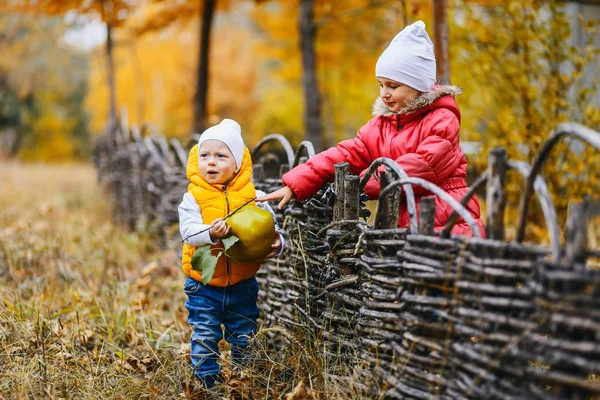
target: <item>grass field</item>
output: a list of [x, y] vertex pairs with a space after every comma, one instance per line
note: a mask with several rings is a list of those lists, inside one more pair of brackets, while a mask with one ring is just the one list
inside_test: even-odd
[[[183, 278], [177, 253], [162, 246], [158, 237], [146, 232], [133, 233], [112, 224], [108, 197], [96, 184], [96, 172], [91, 165], [49, 165], [0, 162], [0, 399], [51, 398], [167, 399], [193, 397], [189, 354], [187, 314], [184, 305]], [[265, 340], [270, 335], [261, 335], [256, 358], [261, 360], [261, 370], [248, 370], [244, 379], [237, 379], [225, 368], [227, 383], [220, 389], [218, 398], [279, 398], [287, 393], [289, 399], [323, 397], [307, 394], [302, 385], [311, 374], [305, 366], [310, 362], [301, 346], [290, 346], [287, 353], [274, 353]]]
[[5, 398], [179, 398], [189, 383], [189, 371], [186, 365], [187, 335], [181, 273], [175, 253], [159, 249], [156, 237], [142, 233], [131, 233], [112, 225], [107, 197], [96, 185], [95, 169], [88, 165], [49, 166], [2, 163], [0, 167], [0, 284], [0, 395]]

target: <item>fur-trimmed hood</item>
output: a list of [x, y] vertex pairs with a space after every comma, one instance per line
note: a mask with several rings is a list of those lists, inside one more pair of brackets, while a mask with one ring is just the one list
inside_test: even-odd
[[375, 101], [372, 107], [372, 114], [374, 117], [381, 116], [404, 115], [413, 113], [423, 108], [432, 104], [436, 101], [443, 97], [450, 95], [454, 97], [462, 94], [462, 89], [456, 86], [450, 85], [437, 85], [429, 91], [421, 94], [413, 100], [406, 103], [403, 108], [396, 113], [392, 112], [385, 104], [381, 97], [378, 97]]

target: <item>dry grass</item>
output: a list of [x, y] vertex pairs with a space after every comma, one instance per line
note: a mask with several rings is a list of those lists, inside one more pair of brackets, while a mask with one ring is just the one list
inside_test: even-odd
[[0, 165], [0, 290], [0, 394], [7, 398], [134, 398], [178, 398], [189, 380], [185, 347], [188, 333], [183, 307], [184, 295], [181, 289], [181, 277], [175, 252], [158, 249], [158, 238], [142, 233], [130, 233], [111, 224], [110, 211], [106, 196], [97, 188], [94, 168], [86, 165], [51, 166], [4, 163]]
[[[95, 169], [88, 165], [37, 165], [0, 162], [0, 399], [44, 398], [129, 399], [167, 399], [193, 397], [188, 338], [190, 331], [184, 306], [183, 278], [177, 253], [149, 231], [131, 232], [112, 224], [108, 196], [97, 187]], [[223, 355], [225, 383], [218, 388], [216, 398], [288, 399], [318, 399], [373, 398], [360, 390], [365, 378], [352, 374], [339, 360], [322, 358], [322, 342], [310, 332], [301, 328], [293, 332], [271, 327], [262, 329], [257, 337], [253, 361], [239, 374], [234, 374], [229, 367], [227, 350]], [[597, 218], [590, 228], [590, 243], [595, 247], [600, 237]]]
[[[163, 399], [193, 397], [189, 351], [189, 329], [184, 305], [183, 278], [177, 253], [163, 244], [152, 233], [128, 231], [112, 225], [108, 197], [96, 184], [96, 172], [91, 165], [49, 165], [0, 162], [0, 346], [0, 399], [42, 398]], [[249, 368], [237, 375], [224, 367], [226, 383], [218, 389], [216, 398], [361, 398], [350, 385], [326, 378], [328, 366], [318, 358], [318, 342], [311, 337], [276, 329], [262, 330], [256, 341], [255, 356]], [[284, 350], [275, 350], [273, 342], [285, 342]], [[222, 363], [228, 361], [226, 352]]]

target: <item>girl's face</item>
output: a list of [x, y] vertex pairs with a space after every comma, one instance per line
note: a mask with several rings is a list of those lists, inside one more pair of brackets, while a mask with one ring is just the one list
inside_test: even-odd
[[397, 113], [405, 104], [405, 103], [414, 99], [421, 93], [413, 88], [389, 79], [381, 77], [377, 77], [377, 81], [379, 82], [380, 90], [380, 96], [386, 105], [392, 112]]
[[217, 140], [207, 140], [201, 144], [198, 154], [198, 165], [201, 176], [210, 184], [224, 184], [233, 178], [236, 172], [236, 162], [231, 152], [226, 144]]

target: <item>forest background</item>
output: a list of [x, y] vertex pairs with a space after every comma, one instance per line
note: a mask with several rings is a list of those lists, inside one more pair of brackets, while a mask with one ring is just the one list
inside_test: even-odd
[[[157, 0], [30, 1], [6, 0], [0, 6], [0, 154], [25, 160], [49, 161], [90, 160], [95, 139], [110, 120], [125, 111], [129, 122], [187, 142], [192, 134], [225, 117], [239, 120], [250, 148], [268, 133], [282, 133], [295, 145], [308, 138], [319, 150], [353, 136], [369, 118], [371, 105], [379, 92], [373, 74], [375, 62], [391, 38], [407, 24], [419, 19], [426, 21], [432, 39], [441, 22], [433, 20], [435, 10], [444, 7], [443, 31], [448, 48], [445, 76], [437, 76], [441, 84], [448, 80], [465, 91], [458, 99], [462, 114], [461, 139], [473, 167], [481, 172], [487, 162], [487, 149], [505, 145], [510, 158], [531, 161], [544, 139], [558, 122], [575, 121], [597, 130], [600, 119], [598, 80], [599, 37], [597, 30], [600, 1], [422, 0], [384, 1], [370, 0], [270, 0], [210, 0], [169, 2]], [[578, 144], [564, 144], [577, 150], [571, 161], [563, 156], [548, 164], [559, 170], [549, 181], [552, 190], [563, 190], [575, 176], [578, 183], [586, 165], [598, 158]], [[108, 39], [85, 51], [65, 39], [78, 36], [78, 25], [105, 23]], [[585, 182], [570, 186], [575, 197], [598, 187], [596, 176], [586, 176]], [[567, 205], [558, 203], [559, 212]]]
[[[153, 129], [188, 144], [194, 132], [225, 117], [239, 120], [250, 148], [268, 133], [282, 133], [295, 145], [309, 137], [320, 148], [354, 136], [370, 115], [371, 104], [379, 93], [373, 70], [378, 56], [398, 31], [418, 18], [425, 21], [432, 39], [437, 34], [433, 14], [443, 5], [448, 12], [441, 24], [448, 30], [448, 80], [465, 91], [457, 100], [462, 112], [461, 138], [471, 165], [470, 177], [485, 170], [489, 148], [506, 146], [509, 158], [531, 161], [558, 122], [574, 121], [600, 131], [599, 34], [600, 1], [508, 0], [192, 0], [0, 0], [0, 294], [0, 398], [172, 398], [190, 395], [189, 336], [177, 249], [164, 246], [161, 236], [142, 223], [134, 233], [111, 222], [110, 198], [97, 183], [91, 160], [95, 143], [111, 120], [125, 117], [147, 134]], [[242, 384], [244, 393], [254, 393], [255, 398], [278, 398], [310, 382], [315, 398], [365, 398], [349, 371], [331, 371], [331, 365], [304, 355], [320, 355], [318, 338], [295, 336], [283, 331], [275, 333], [290, 344], [284, 349], [274, 349], [263, 334], [256, 359], [261, 361]], [[568, 201], [600, 192], [600, 157], [581, 143], [566, 140], [553, 154], [542, 171], [563, 222]], [[509, 196], [505, 220], [514, 222], [523, 180], [511, 171], [507, 179]], [[528, 224], [528, 240], [548, 241], [540, 210], [533, 207]], [[97, 46], [78, 49], [77, 38], [88, 24], [105, 27]], [[588, 245], [597, 250], [600, 239], [597, 216]], [[209, 47], [201, 45], [207, 29], [212, 33]], [[312, 47], [313, 61], [302, 58]], [[507, 240], [515, 234], [507, 224]]]

